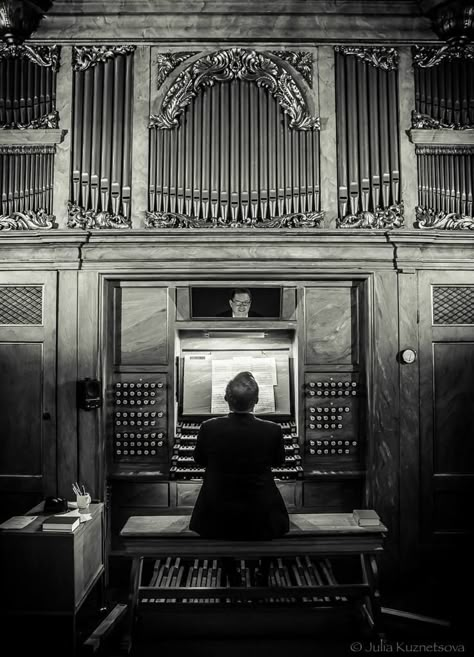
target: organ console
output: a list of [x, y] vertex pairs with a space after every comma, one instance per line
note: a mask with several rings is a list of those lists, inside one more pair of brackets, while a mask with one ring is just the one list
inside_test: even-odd
[[[223, 397], [226, 384], [237, 371], [251, 370], [260, 382], [261, 394], [255, 415], [279, 423], [284, 434], [285, 462], [271, 470], [289, 508], [323, 511], [329, 495], [331, 508], [346, 512], [361, 505], [366, 466], [365, 423], [365, 352], [362, 328], [366, 322], [364, 285], [330, 280], [320, 287], [254, 287], [254, 305], [270, 317], [226, 318], [219, 311], [228, 298], [229, 289], [243, 284], [234, 281], [225, 287], [161, 286], [140, 281], [112, 282], [108, 292], [112, 299], [105, 334], [114, 338], [108, 341], [105, 378], [108, 382], [108, 480], [117, 531], [136, 506], [145, 509], [166, 507], [188, 509], [194, 505], [205, 469], [194, 462], [193, 453], [202, 421], [229, 412]], [[339, 303], [331, 311], [331, 300]]]

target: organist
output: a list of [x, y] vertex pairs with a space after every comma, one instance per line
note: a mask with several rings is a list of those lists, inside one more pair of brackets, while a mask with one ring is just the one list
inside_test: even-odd
[[[240, 540], [272, 539], [283, 535], [289, 531], [289, 519], [286, 507], [272, 475], [271, 467], [283, 464], [285, 459], [284, 443], [280, 424], [255, 418], [253, 411], [258, 401], [259, 387], [251, 372], [240, 372], [226, 385], [225, 398], [230, 411], [227, 416], [208, 420], [201, 425], [194, 453], [195, 462], [206, 468], [203, 484], [194, 508], [189, 527], [205, 538]], [[241, 584], [234, 560], [228, 558], [223, 564], [230, 586]], [[260, 571], [256, 576], [258, 584], [265, 585], [268, 579], [269, 560], [260, 560]]]

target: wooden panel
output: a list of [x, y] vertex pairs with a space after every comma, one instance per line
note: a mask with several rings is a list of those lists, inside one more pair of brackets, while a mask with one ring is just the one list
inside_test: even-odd
[[358, 364], [359, 357], [358, 348], [358, 287], [340, 286], [335, 283], [333, 286], [323, 287], [305, 288], [305, 316], [306, 350], [305, 359], [307, 364], [324, 364], [353, 366]]
[[362, 490], [362, 480], [341, 480], [329, 482], [325, 481], [304, 482], [303, 487], [303, 502], [305, 508], [310, 508], [312, 512], [350, 512], [361, 504]]
[[473, 483], [471, 480], [471, 490], [466, 490], [436, 491], [434, 499], [434, 525], [433, 530], [436, 532], [468, 532], [472, 531], [472, 504], [474, 489]]
[[115, 365], [168, 365], [167, 330], [167, 288], [161, 287], [128, 287], [115, 288]]
[[126, 482], [122, 483], [114, 483], [112, 496], [114, 504], [125, 507], [167, 507], [169, 503], [168, 483], [162, 482], [149, 482], [145, 483], [131, 482]]
[[2, 421], [0, 448], [0, 489], [2, 493], [0, 503], [2, 516], [23, 513], [37, 497], [56, 494], [56, 292], [57, 276], [56, 272], [5, 271], [0, 273], [0, 284], [8, 286], [43, 286], [43, 321], [41, 326], [0, 326], [0, 414]]
[[446, 343], [434, 344], [433, 353], [434, 383], [434, 472], [461, 473], [469, 473], [474, 471], [474, 417], [474, 406], [472, 401], [474, 374], [474, 343]]
[[[400, 539], [401, 561], [402, 566], [409, 568], [416, 553], [418, 539], [419, 487], [420, 448], [419, 425], [419, 373], [418, 362], [410, 364], [401, 364], [399, 368], [400, 376]], [[418, 351], [418, 324], [412, 320], [417, 311], [417, 278], [415, 273], [399, 273], [399, 338], [400, 349], [411, 347]]]
[[296, 317], [296, 288], [282, 288], [281, 293], [281, 319], [286, 320], [294, 320]]
[[364, 506], [376, 509], [389, 529], [389, 544], [391, 549], [397, 549], [399, 533], [399, 497], [400, 493], [399, 476], [400, 467], [399, 454], [400, 447], [399, 426], [399, 367], [397, 361], [397, 355], [399, 347], [397, 324], [398, 309], [397, 276], [394, 271], [378, 272], [374, 278], [373, 315], [374, 332], [371, 349], [372, 359], [371, 375], [373, 379], [368, 381], [368, 390], [367, 427], [369, 432], [368, 441], [366, 495]]
[[59, 327], [58, 336], [57, 414], [58, 424], [58, 443], [57, 447], [58, 475], [58, 495], [68, 497], [71, 493], [71, 483], [78, 480], [78, 465], [77, 428], [78, 420], [76, 407], [77, 359], [77, 335], [78, 331], [77, 320], [77, 271], [62, 271], [59, 278], [58, 323]]
[[0, 415], [2, 419], [2, 439], [0, 443], [0, 474], [5, 475], [37, 475], [42, 473], [42, 411], [43, 347], [42, 343], [2, 343], [0, 347]]
[[287, 507], [294, 507], [297, 505], [296, 498], [296, 482], [285, 482], [277, 481], [277, 486], [280, 492]]
[[176, 500], [177, 506], [189, 506], [193, 507], [195, 503], [200, 489], [202, 484], [201, 482], [178, 482], [176, 489], [177, 491], [176, 496]]
[[[80, 329], [78, 333], [78, 368], [77, 375], [78, 379], [100, 377], [98, 362], [99, 349], [98, 344], [98, 276], [96, 272], [79, 272], [78, 283], [78, 325]], [[102, 479], [104, 470], [102, 444], [100, 438], [98, 418], [98, 411], [92, 411], [78, 410], [78, 478], [90, 492], [93, 498], [103, 499]]]

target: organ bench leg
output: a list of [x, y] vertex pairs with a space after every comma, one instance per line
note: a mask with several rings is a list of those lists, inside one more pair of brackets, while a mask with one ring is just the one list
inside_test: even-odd
[[130, 576], [130, 583], [128, 601], [128, 615], [127, 628], [122, 642], [124, 650], [127, 654], [131, 653], [132, 646], [134, 635], [135, 626], [139, 593], [139, 585], [141, 581], [144, 558], [142, 557], [134, 557], [132, 561]]
[[364, 583], [368, 584], [369, 592], [365, 599], [364, 610], [370, 625], [373, 630], [380, 638], [384, 637], [378, 577], [378, 568], [375, 555], [371, 554], [361, 554], [360, 557]]

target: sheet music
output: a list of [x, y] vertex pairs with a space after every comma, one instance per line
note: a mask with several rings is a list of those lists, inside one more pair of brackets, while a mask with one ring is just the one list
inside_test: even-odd
[[235, 357], [231, 359], [217, 359], [212, 361], [212, 385], [211, 414], [224, 414], [228, 412], [228, 404], [224, 399], [226, 384], [238, 373], [244, 371], [251, 371], [259, 386], [259, 401], [255, 409], [255, 413], [270, 413], [275, 412], [275, 403], [274, 386], [277, 382], [276, 365], [274, 358]]

